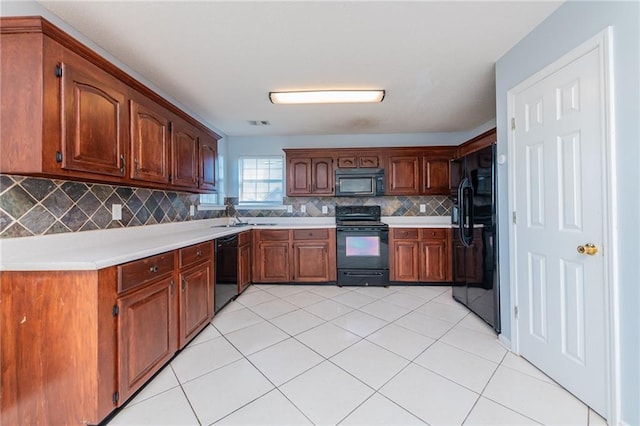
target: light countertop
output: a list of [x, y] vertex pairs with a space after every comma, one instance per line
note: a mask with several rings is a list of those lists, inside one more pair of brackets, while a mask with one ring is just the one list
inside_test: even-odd
[[[251, 229], [335, 228], [335, 217], [305, 218], [280, 218], [263, 217], [239, 219], [252, 225], [237, 227], [223, 227], [229, 223], [229, 218], [214, 219], [124, 228], [7, 239], [0, 239], [0, 271], [88, 270], [96, 270], [120, 264]], [[388, 223], [390, 227], [450, 227], [450, 217], [382, 217], [383, 222]]]

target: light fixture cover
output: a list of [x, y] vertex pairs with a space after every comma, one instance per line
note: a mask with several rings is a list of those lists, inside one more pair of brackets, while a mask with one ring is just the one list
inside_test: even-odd
[[385, 90], [333, 90], [319, 91], [301, 91], [279, 92], [270, 92], [269, 97], [272, 103], [277, 104], [313, 104], [336, 103], [356, 103], [381, 102], [384, 98], [385, 94]]

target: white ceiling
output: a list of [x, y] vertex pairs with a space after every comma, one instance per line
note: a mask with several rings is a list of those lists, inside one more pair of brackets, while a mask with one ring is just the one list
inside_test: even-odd
[[[40, 1], [44, 6], [219, 130], [230, 136], [264, 135], [446, 132], [471, 130], [495, 117], [495, 90], [494, 63], [505, 53], [559, 6], [562, 2], [396, 1], [289, 1], [283, 2], [203, 1]], [[272, 105], [267, 97], [270, 90], [378, 88], [387, 90], [382, 104], [320, 105], [309, 106]], [[268, 120], [272, 125], [257, 127], [249, 125], [246, 120]]]

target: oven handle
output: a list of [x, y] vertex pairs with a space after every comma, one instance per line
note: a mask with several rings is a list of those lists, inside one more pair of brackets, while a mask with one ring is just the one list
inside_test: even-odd
[[361, 273], [350, 272], [346, 272], [343, 274], [347, 276], [360, 277], [367, 277], [378, 276], [382, 276], [385, 275], [381, 272]]
[[338, 232], [373, 232], [388, 233], [388, 228], [378, 227], [348, 227], [346, 228], [336, 228], [337, 233]]

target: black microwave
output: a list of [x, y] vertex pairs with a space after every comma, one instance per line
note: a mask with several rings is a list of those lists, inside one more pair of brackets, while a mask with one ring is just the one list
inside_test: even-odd
[[355, 169], [337, 169], [335, 175], [335, 188], [336, 196], [341, 197], [374, 196], [380, 196], [384, 195], [384, 170], [371, 168], [357, 168]]

